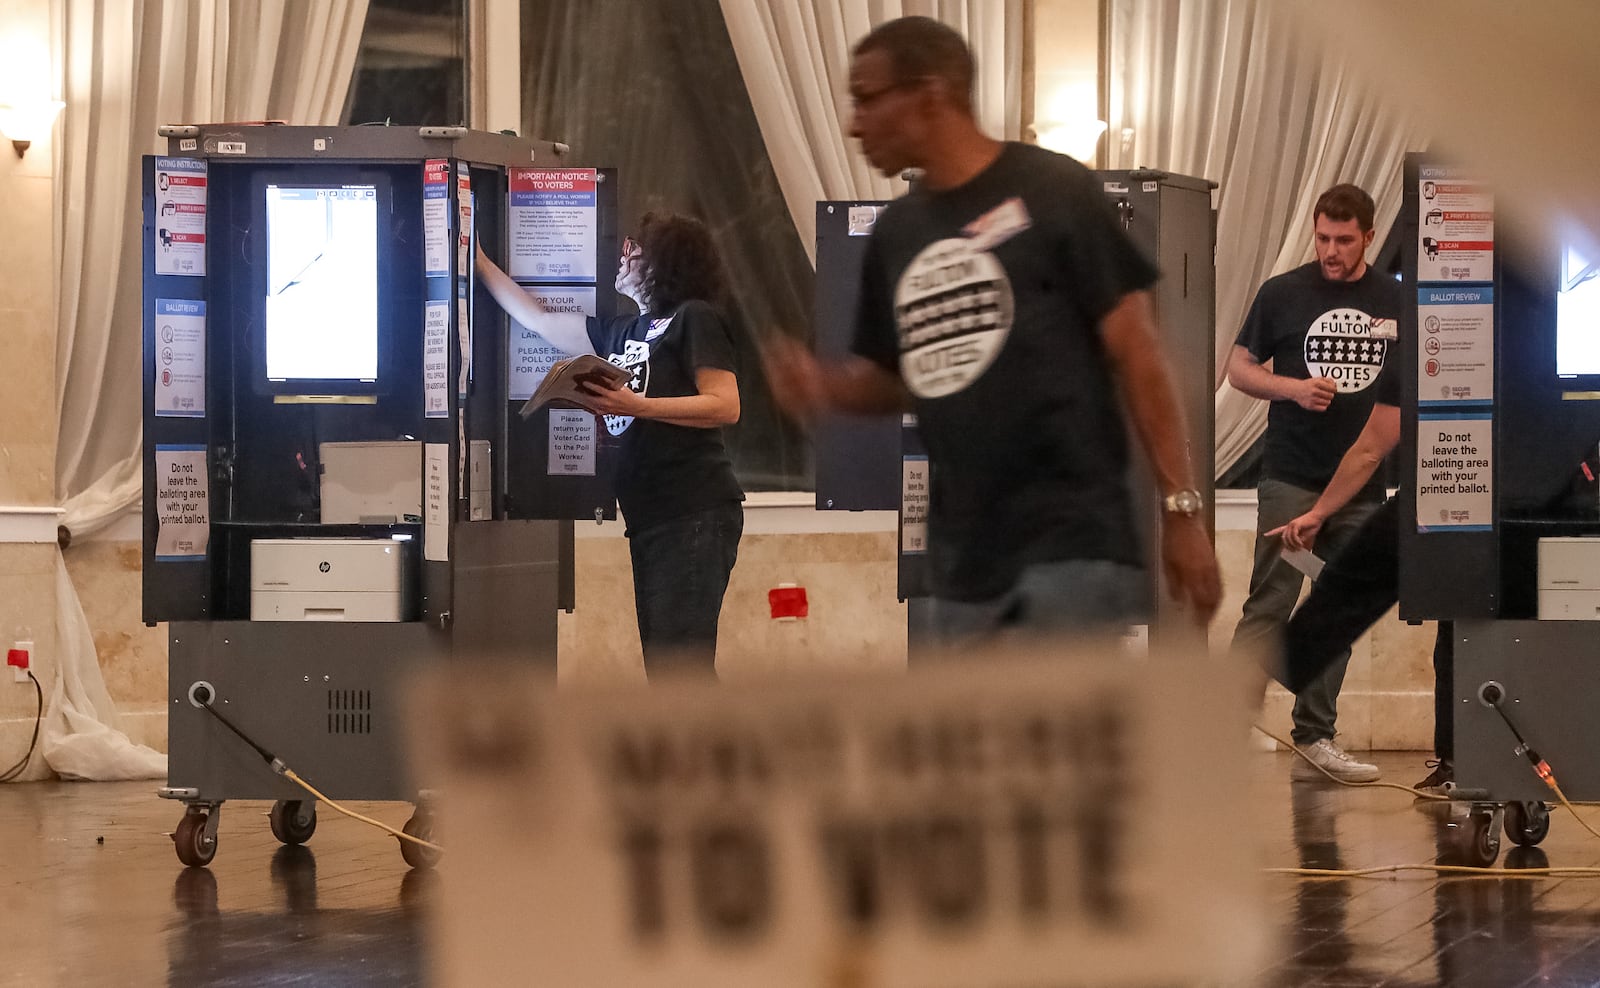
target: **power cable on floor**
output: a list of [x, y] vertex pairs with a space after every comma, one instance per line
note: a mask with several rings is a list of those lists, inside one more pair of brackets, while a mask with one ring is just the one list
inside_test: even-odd
[[441, 853], [445, 850], [439, 845], [355, 812], [328, 798], [300, 777], [280, 759], [257, 743], [214, 706], [214, 696], [209, 689], [197, 689], [191, 697], [194, 701], [253, 749], [268, 765], [273, 772], [297, 784], [319, 800], [337, 812], [385, 831], [395, 837]]
[[1329, 779], [1343, 786], [1355, 788], [1390, 788], [1410, 793], [1420, 799], [1439, 801], [1449, 801], [1449, 796], [1428, 792], [1412, 787], [1399, 784], [1379, 781], [1365, 782], [1355, 782], [1339, 779], [1290, 741], [1286, 740], [1257, 724], [1253, 728], [1283, 746], [1314, 767]]
[[[1415, 863], [1352, 869], [1274, 868], [1262, 869], [1267, 873], [1319, 879], [1375, 878], [1394, 877], [1406, 872], [1417, 872], [1473, 878], [1545, 878], [1549, 877], [1600, 878], [1600, 867], [1499, 868], [1427, 863]], [[1315, 767], [1332, 781], [1351, 788], [1390, 788], [1410, 792], [1419, 798], [1437, 801], [1449, 801], [1451, 797], [1393, 783], [1376, 782], [1351, 782], [1337, 778], [1298, 747], [1259, 725], [1253, 725], [1255, 729], [1291, 751]], [[1549, 766], [1528, 748], [1508, 718], [1507, 723], [1516, 735], [1522, 750], [1532, 757], [1535, 771], [1584, 829], [1599, 839], [1600, 832], [1583, 819], [1558, 785]]]
[[32, 671], [28, 670], [27, 675], [34, 685], [36, 692], [36, 714], [29, 745], [26, 752], [20, 760], [12, 766], [0, 773], [0, 783], [10, 782], [21, 775], [26, 769], [35, 751], [42, 720], [42, 687]]

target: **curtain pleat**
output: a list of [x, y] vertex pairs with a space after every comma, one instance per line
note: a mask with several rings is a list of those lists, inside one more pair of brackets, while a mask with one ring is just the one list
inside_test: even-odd
[[877, 175], [858, 153], [846, 133], [850, 109], [846, 93], [850, 48], [876, 24], [909, 14], [931, 16], [961, 31], [968, 39], [978, 65], [974, 104], [981, 125], [993, 135], [1015, 139], [1021, 132], [1022, 0], [720, 0], [722, 12], [761, 131], [787, 206], [809, 258], [815, 264], [815, 206], [820, 200], [891, 199], [905, 191], [904, 183]]
[[1320, 191], [1340, 182], [1353, 182], [1370, 192], [1378, 204], [1375, 245], [1382, 245], [1398, 211], [1403, 154], [1426, 146], [1427, 133], [1409, 115], [1387, 106], [1375, 82], [1358, 69], [1350, 53], [1302, 31], [1289, 5], [1265, 0], [1112, 0], [1110, 10], [1109, 165], [1114, 168], [1150, 167], [1218, 181], [1216, 472], [1221, 477], [1264, 432], [1267, 404], [1234, 391], [1225, 381], [1225, 367], [1244, 316], [1261, 282], [1312, 259], [1311, 210]]
[[[58, 0], [52, 9], [54, 54], [66, 103], [55, 165], [58, 324], [56, 362], [58, 428], [56, 486], [67, 526], [80, 536], [103, 527], [141, 499], [143, 365], [141, 350], [140, 156], [165, 150], [155, 128], [162, 123], [281, 118], [295, 124], [337, 124], [353, 69], [368, 0], [120, 0]], [[49, 768], [73, 778], [147, 778], [164, 772], [164, 757], [130, 742], [118, 728], [79, 601], [63, 568], [58, 584], [57, 621], [60, 656], [41, 733], [43, 760], [24, 777], [37, 778]]]

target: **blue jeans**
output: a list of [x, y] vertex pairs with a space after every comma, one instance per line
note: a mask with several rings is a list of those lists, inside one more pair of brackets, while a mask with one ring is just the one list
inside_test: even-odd
[[934, 642], [940, 646], [980, 645], [1009, 634], [1038, 637], [1112, 633], [1119, 634], [1129, 625], [1147, 623], [1150, 615], [1149, 575], [1141, 568], [1104, 560], [1067, 560], [1026, 566], [1011, 589], [993, 600], [970, 602], [934, 598], [929, 604]]
[[735, 563], [744, 520], [743, 506], [738, 502], [729, 503], [666, 521], [632, 534], [629, 540], [635, 591], [637, 619], [647, 675], [667, 669], [714, 674], [718, 621], [731, 570]]

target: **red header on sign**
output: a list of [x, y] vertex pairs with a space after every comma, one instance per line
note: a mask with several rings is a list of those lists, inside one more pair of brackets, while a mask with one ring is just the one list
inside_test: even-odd
[[448, 177], [448, 161], [441, 159], [430, 159], [425, 162], [425, 173], [424, 178], [425, 184], [442, 184], [446, 182]]
[[1493, 249], [1494, 245], [1493, 241], [1455, 241], [1439, 240], [1436, 248], [1441, 251], [1488, 251]]
[[205, 187], [207, 183], [205, 175], [161, 173], [166, 175], [168, 187], [184, 186], [189, 187]]
[[597, 169], [512, 169], [510, 176], [510, 190], [514, 192], [542, 192], [549, 191], [572, 192], [594, 192], [597, 187]]

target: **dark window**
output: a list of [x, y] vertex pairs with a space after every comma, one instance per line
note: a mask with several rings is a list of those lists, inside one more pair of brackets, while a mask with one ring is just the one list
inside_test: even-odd
[[464, 122], [465, 39], [465, 0], [371, 0], [345, 111], [346, 124], [455, 125]]
[[522, 0], [524, 134], [571, 145], [573, 163], [619, 169], [619, 234], [626, 234], [647, 210], [666, 210], [696, 216], [712, 228], [729, 275], [731, 316], [741, 333], [741, 422], [726, 433], [737, 473], [747, 490], [812, 489], [809, 449], [802, 433], [772, 406], [758, 358], [759, 343], [778, 331], [809, 339], [815, 278], [770, 163], [717, 0], [677, 0], [644, 4], [635, 0]]

